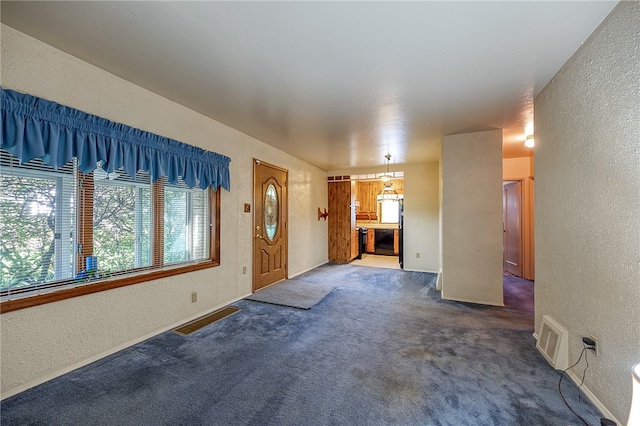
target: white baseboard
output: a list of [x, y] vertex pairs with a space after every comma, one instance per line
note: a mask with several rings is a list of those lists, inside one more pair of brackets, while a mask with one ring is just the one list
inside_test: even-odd
[[413, 272], [418, 272], [429, 273], [438, 274], [438, 271], [429, 270], [417, 269], [407, 268], [403, 268], [404, 271]]
[[319, 267], [327, 264], [329, 262], [323, 262], [316, 265], [294, 274], [289, 276], [288, 279], [291, 279], [310, 271]]
[[[617, 425], [623, 426], [623, 423], [614, 417], [608, 410], [603, 403], [599, 401], [591, 391], [583, 384], [580, 388], [580, 390], [599, 411], [602, 417], [604, 417], [614, 421]], [[580, 379], [572, 372], [569, 369], [566, 373], [569, 378], [574, 382], [576, 386], [580, 386]], [[538, 334], [534, 331], [533, 336], [536, 341], [538, 341]]]
[[[621, 426], [624, 424], [614, 417], [607, 409], [584, 384], [579, 388], [582, 392], [589, 400], [600, 412], [603, 417], [613, 420], [617, 424]], [[578, 386], [580, 385], [580, 381], [581, 379], [572, 372], [569, 369], [566, 373], [569, 378]]]
[[251, 292], [241, 297], [232, 300], [214, 308], [199, 313], [180, 321], [115, 347], [101, 353], [82, 360], [54, 372], [45, 375], [25, 384], [20, 385], [6, 391], [0, 395], [0, 401], [7, 398], [20, 393], [26, 390], [39, 385], [94, 362], [155, 336], [170, 330], [213, 312], [214, 312], [228, 305], [251, 295]]

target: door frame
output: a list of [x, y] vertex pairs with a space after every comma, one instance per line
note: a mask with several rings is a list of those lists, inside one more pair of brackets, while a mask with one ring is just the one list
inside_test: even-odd
[[522, 273], [522, 278], [529, 280], [535, 280], [535, 252], [534, 229], [534, 176], [515, 176], [513, 177], [504, 177], [502, 182], [521, 181], [521, 225], [520, 229], [521, 235], [521, 251]]
[[281, 229], [281, 239], [283, 240], [284, 254], [284, 279], [288, 279], [288, 263], [289, 265], [288, 251], [288, 170], [279, 166], [266, 162], [253, 157], [253, 166], [252, 170], [253, 174], [253, 200], [254, 206], [251, 233], [252, 231], [252, 251], [251, 255], [252, 267], [252, 293], [258, 290], [256, 287], [258, 283], [258, 278], [260, 274], [259, 269], [259, 265], [255, 262], [255, 258], [258, 242], [256, 235], [256, 227], [262, 222], [257, 216], [257, 209], [255, 205], [257, 200], [256, 189], [256, 171], [257, 167], [264, 166], [277, 170], [285, 174], [285, 181], [282, 186], [282, 197], [280, 209], [282, 213], [282, 219], [283, 225]]
[[506, 242], [508, 241], [507, 210], [507, 204], [506, 185], [511, 184], [517, 184], [518, 193], [517, 200], [517, 242], [518, 256], [517, 265], [519, 277], [523, 277], [524, 273], [524, 211], [524, 182], [521, 180], [504, 180], [503, 183], [503, 270], [507, 271], [507, 246]]

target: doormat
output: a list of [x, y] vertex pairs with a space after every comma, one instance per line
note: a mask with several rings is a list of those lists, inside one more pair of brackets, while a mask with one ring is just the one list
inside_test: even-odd
[[240, 308], [229, 306], [197, 319], [192, 321], [173, 330], [175, 332], [182, 335], [188, 335], [206, 326], [240, 311]]
[[279, 282], [259, 290], [251, 296], [245, 298], [249, 300], [304, 309], [310, 309], [322, 300], [335, 289], [334, 285], [318, 283], [311, 283], [293, 279]]

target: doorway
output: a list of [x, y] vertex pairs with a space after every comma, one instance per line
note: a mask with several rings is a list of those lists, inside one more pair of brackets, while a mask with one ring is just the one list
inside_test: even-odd
[[503, 183], [503, 267], [504, 271], [518, 277], [523, 277], [522, 225], [522, 181], [509, 181]]
[[[385, 268], [402, 269], [403, 265], [403, 254], [404, 210], [404, 173], [399, 171], [382, 174], [352, 175], [356, 180], [355, 192], [356, 191], [356, 229], [366, 229], [366, 240], [365, 255], [351, 262], [356, 265]], [[396, 193], [397, 199], [388, 195], [382, 200], [378, 198], [385, 187], [392, 190], [385, 193], [389, 194]]]
[[253, 244], [253, 292], [269, 285], [287, 278], [288, 274], [288, 211], [287, 186], [288, 170], [254, 159], [254, 214], [253, 229], [254, 233]]

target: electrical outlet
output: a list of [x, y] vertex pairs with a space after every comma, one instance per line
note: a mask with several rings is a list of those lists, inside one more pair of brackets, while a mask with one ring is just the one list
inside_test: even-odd
[[598, 357], [600, 356], [600, 346], [597, 338], [592, 335], [590, 337], [593, 341], [595, 345], [594, 350], [595, 356]]
[[197, 291], [196, 293], [195, 291], [191, 293], [191, 299], [192, 303], [198, 302], [197, 301]]
[[247, 267], [245, 266], [243, 266], [242, 273], [245, 274], [247, 273]]
[[420, 258], [420, 254], [418, 251], [416, 254], [416, 258]]

